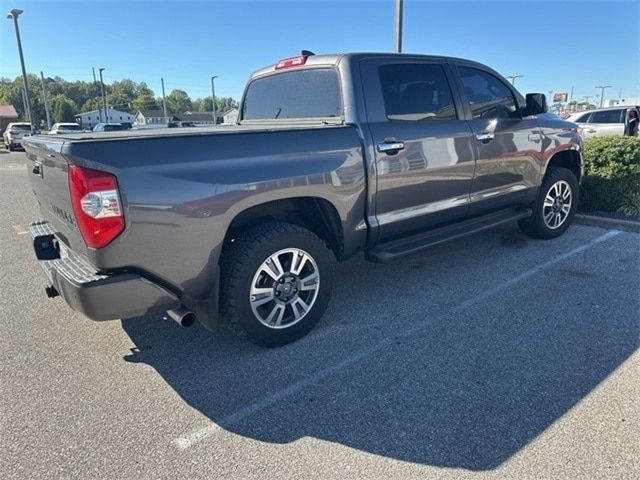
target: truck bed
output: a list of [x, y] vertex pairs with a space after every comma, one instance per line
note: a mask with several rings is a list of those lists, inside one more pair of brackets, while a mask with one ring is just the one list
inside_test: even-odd
[[121, 139], [174, 137], [208, 135], [220, 135], [236, 133], [253, 133], [288, 130], [303, 130], [321, 128], [338, 125], [339, 121], [332, 125], [320, 124], [316, 120], [305, 122], [298, 121], [294, 122], [258, 122], [239, 125], [224, 125], [201, 127], [157, 128], [148, 128], [103, 132], [68, 133], [49, 136], [35, 136], [34, 139], [41, 137], [50, 140], [60, 140], [66, 142], [97, 141]]

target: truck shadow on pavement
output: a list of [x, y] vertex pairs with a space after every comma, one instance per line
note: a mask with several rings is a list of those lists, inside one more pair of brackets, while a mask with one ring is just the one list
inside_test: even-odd
[[[561, 268], [534, 276], [525, 286], [463, 311], [447, 316], [448, 306], [429, 299], [428, 295], [463, 295], [465, 291], [487, 286], [454, 282], [484, 249], [474, 241], [463, 241], [381, 267], [356, 259], [341, 266], [331, 306], [322, 322], [307, 338], [283, 348], [268, 350], [251, 345], [222, 329], [214, 335], [198, 325], [186, 330], [157, 315], [122, 321], [123, 328], [137, 346], [125, 357], [126, 361], [151, 365], [188, 404], [233, 433], [264, 442], [289, 443], [308, 436], [398, 460], [435, 466], [479, 470], [495, 469], [558, 420], [627, 359], [638, 348], [637, 303], [633, 293], [608, 280], [598, 284], [595, 294], [591, 276], [566, 274], [574, 270]], [[384, 347], [274, 402], [262, 402], [284, 389], [386, 338]], [[610, 274], [612, 278], [637, 284], [636, 259]], [[259, 402], [269, 405], [229, 425], [224, 424], [239, 409]], [[398, 333], [431, 316], [433, 320], [413, 336]], [[486, 234], [483, 243], [498, 244], [506, 230]], [[518, 249], [506, 250], [503, 245], [496, 255], [518, 255]], [[604, 303], [629, 306], [613, 313]], [[423, 305], [416, 306], [414, 294], [423, 291]], [[563, 287], [566, 295], [554, 298], [552, 293]], [[522, 305], [535, 294], [540, 300]], [[203, 439], [216, 449], [215, 440]]]

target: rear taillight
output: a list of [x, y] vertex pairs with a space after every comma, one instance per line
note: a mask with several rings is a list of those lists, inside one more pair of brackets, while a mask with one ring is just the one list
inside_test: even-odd
[[71, 201], [77, 223], [83, 238], [89, 248], [102, 248], [116, 238], [124, 229], [125, 224], [120, 201], [116, 177], [108, 173], [78, 166], [70, 165], [68, 173]]

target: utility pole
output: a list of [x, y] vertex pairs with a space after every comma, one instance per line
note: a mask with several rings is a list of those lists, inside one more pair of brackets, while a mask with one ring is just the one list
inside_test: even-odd
[[521, 78], [525, 76], [520, 74], [518, 75], [513, 75], [507, 76], [504, 78], [510, 79], [513, 87], [514, 86], [515, 88], [515, 81], [517, 78]]
[[45, 85], [43, 73], [41, 70], [41, 80], [44, 102], [47, 124], [49, 131], [51, 128], [51, 121], [49, 108], [47, 91]]
[[162, 89], [163, 103], [163, 107], [165, 124], [169, 123], [168, 122], [168, 118], [166, 100], [165, 92], [164, 81], [162, 77], [161, 79]]
[[590, 104], [589, 105], [589, 100], [594, 96], [586, 96], [582, 97], [584, 98], [587, 108], [588, 108]]
[[23, 108], [28, 122], [31, 123], [31, 119], [29, 110], [27, 107], [27, 101], [24, 87], [22, 87], [21, 90], [22, 97], [23, 103]]
[[604, 107], [603, 106], [604, 100], [604, 93], [605, 89], [610, 88], [612, 87], [610, 85], [607, 85], [603, 86], [597, 86], [594, 88], [601, 89], [600, 100], [600, 108]]
[[217, 112], [215, 95], [214, 80], [219, 77], [217, 75], [211, 77], [212, 98], [212, 106], [213, 114], [214, 126], [218, 125], [217, 124]]
[[100, 83], [102, 99], [103, 107], [105, 120], [104, 118], [104, 123], [109, 123], [108, 120], [108, 113], [107, 108], [106, 97], [104, 87], [103, 76], [102, 72], [106, 69], [103, 67], [99, 68]]
[[96, 82], [96, 80], [95, 67], [92, 67], [93, 76], [93, 80], [95, 84]]
[[26, 71], [22, 48], [20, 35], [19, 31], [18, 20], [19, 15], [23, 13], [23, 10], [17, 9], [12, 9], [7, 15], [7, 19], [12, 19], [14, 23], [18, 48], [21, 65], [23, 80], [24, 97], [26, 106], [25, 110], [30, 126], [31, 133], [34, 134], [34, 126], [32, 121], [31, 110], [28, 88]]
[[396, 0], [395, 9], [395, 45], [395, 49], [396, 53], [401, 53], [402, 51], [403, 22], [403, 0]]

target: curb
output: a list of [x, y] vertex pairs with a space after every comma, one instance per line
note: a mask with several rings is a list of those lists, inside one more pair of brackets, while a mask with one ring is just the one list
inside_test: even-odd
[[640, 234], [640, 222], [596, 216], [581, 214], [575, 214], [575, 222], [584, 225], [611, 229], [612, 228]]

